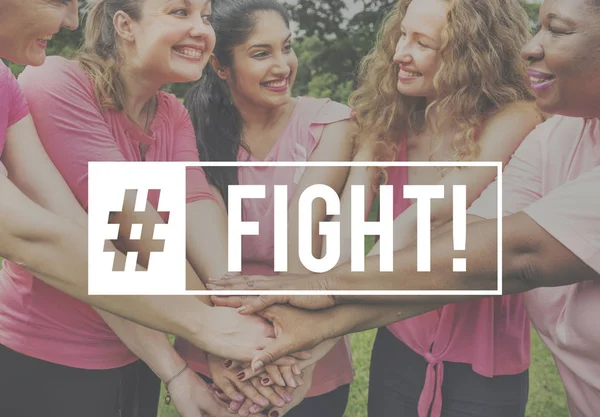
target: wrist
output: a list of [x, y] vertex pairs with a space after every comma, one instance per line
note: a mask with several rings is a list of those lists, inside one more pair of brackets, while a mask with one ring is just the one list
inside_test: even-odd
[[191, 318], [185, 322], [184, 333], [182, 337], [194, 345], [201, 350], [205, 351], [209, 351], [207, 341], [215, 337], [215, 330], [212, 325], [215, 321], [213, 308], [201, 302], [198, 302], [197, 311], [187, 317]]
[[171, 401], [171, 392], [170, 394], [171, 384], [179, 378], [188, 370], [188, 365], [185, 361], [183, 365], [173, 374], [167, 379], [163, 381], [165, 389], [165, 403], [168, 405]]

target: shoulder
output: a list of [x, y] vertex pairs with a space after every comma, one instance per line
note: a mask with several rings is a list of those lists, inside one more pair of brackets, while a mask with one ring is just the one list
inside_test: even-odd
[[45, 63], [37, 67], [27, 67], [20, 75], [18, 79], [20, 85], [27, 96], [28, 100], [36, 100], [44, 98], [49, 94], [59, 97], [67, 98], [71, 95], [76, 96], [86, 93], [92, 92], [91, 80], [75, 60], [71, 60], [58, 56], [51, 56], [46, 59]]
[[531, 131], [539, 124], [543, 122], [546, 118], [544, 114], [540, 111], [535, 102], [525, 101], [517, 101], [508, 104], [496, 111], [487, 118], [483, 126], [482, 130], [489, 129], [507, 128], [511, 130], [520, 130]]
[[10, 97], [14, 95], [16, 91], [18, 94], [19, 87], [15, 77], [9, 67], [0, 60], [0, 92], [2, 100], [10, 100]]
[[1, 85], [6, 85], [6, 82], [11, 80], [10, 79], [14, 77], [10, 69], [4, 62], [0, 60], [0, 79]]
[[297, 113], [301, 118], [310, 122], [311, 123], [328, 124], [344, 120], [350, 119], [351, 115], [351, 109], [347, 106], [341, 103], [332, 100], [328, 98], [317, 98], [302, 96], [296, 98], [297, 102]]
[[162, 118], [163, 122], [169, 125], [173, 125], [176, 129], [183, 128], [188, 128], [191, 123], [190, 116], [184, 104], [178, 97], [171, 93], [163, 91], [158, 91], [158, 97], [160, 104], [160, 111], [156, 116]]
[[568, 146], [573, 143], [575, 138], [580, 138], [598, 126], [597, 119], [588, 119], [558, 115], [550, 116], [546, 121], [536, 126], [531, 135], [535, 137], [541, 144], [545, 145], [561, 143]]

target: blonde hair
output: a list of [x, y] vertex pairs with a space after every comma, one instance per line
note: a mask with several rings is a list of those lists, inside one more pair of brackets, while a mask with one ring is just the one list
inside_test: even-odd
[[517, 0], [445, 0], [448, 4], [447, 21], [442, 31], [442, 45], [439, 52], [442, 65], [433, 80], [437, 95], [435, 100], [427, 106], [424, 97], [410, 97], [399, 94], [397, 90], [397, 79], [398, 67], [392, 60], [401, 31], [401, 23], [412, 0], [399, 0], [383, 21], [374, 47], [359, 65], [358, 87], [350, 96], [349, 103], [354, 111], [358, 126], [356, 137], [358, 141], [372, 141], [375, 145], [377, 159], [387, 160], [396, 153], [399, 138], [410, 130], [418, 128], [417, 119], [424, 110], [425, 124], [432, 111], [439, 117], [437, 126], [442, 126], [445, 121], [452, 121], [459, 130], [452, 142], [455, 160], [472, 160], [480, 153], [475, 136], [486, 115], [511, 102], [534, 99], [534, 95], [530, 89], [525, 62], [520, 55], [520, 50], [530, 36], [526, 12]]
[[92, 79], [96, 99], [102, 108], [112, 108], [120, 111], [124, 110], [125, 97], [126, 93], [123, 85], [118, 75], [123, 59], [117, 39], [113, 22], [114, 15], [118, 11], [122, 11], [137, 22], [141, 17], [141, 5], [144, 0], [96, 0], [87, 7], [85, 14], [86, 18], [83, 44], [76, 57], [81, 67]]

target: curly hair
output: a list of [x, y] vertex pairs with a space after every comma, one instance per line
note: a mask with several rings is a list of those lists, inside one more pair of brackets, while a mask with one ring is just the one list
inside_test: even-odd
[[[398, 148], [398, 138], [408, 131], [422, 128], [433, 111], [438, 117], [438, 124], [431, 127], [443, 126], [445, 121], [452, 121], [458, 132], [452, 142], [455, 160], [471, 160], [477, 157], [479, 149], [476, 139], [477, 132], [488, 115], [509, 103], [522, 100], [534, 100], [526, 71], [526, 63], [520, 56], [521, 49], [530, 37], [527, 14], [517, 0], [443, 0], [448, 3], [447, 20], [441, 34], [442, 44], [439, 52], [441, 66], [434, 78], [436, 99], [427, 104], [425, 97], [410, 97], [399, 94], [397, 88], [397, 77], [399, 66], [392, 61], [401, 32], [401, 23], [412, 0], [399, 0], [383, 20], [375, 46], [361, 62], [358, 71], [358, 88], [350, 95], [349, 104], [353, 108], [358, 127], [355, 139], [360, 142], [369, 141], [374, 144], [377, 160], [390, 160]], [[418, 123], [418, 115], [424, 116], [424, 123]]]

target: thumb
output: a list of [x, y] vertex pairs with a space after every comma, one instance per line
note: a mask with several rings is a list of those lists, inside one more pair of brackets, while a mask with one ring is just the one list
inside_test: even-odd
[[259, 354], [252, 360], [251, 365], [252, 369], [257, 372], [265, 366], [271, 364], [281, 358], [288, 355], [289, 351], [291, 350], [288, 342], [280, 338], [276, 338], [273, 342], [269, 344], [266, 348], [259, 352]]

